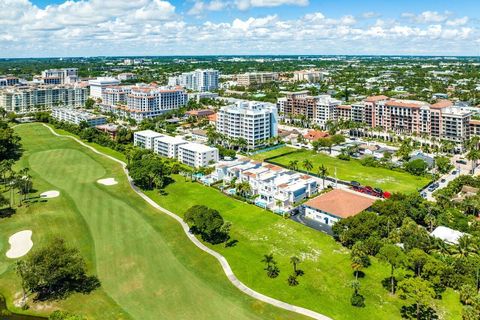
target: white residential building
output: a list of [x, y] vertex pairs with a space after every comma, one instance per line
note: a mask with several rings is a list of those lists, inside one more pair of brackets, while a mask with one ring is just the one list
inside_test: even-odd
[[42, 76], [41, 76], [43, 84], [69, 84], [74, 83], [78, 81], [78, 68], [64, 68], [62, 69], [51, 69], [42, 71]]
[[209, 165], [209, 164], [218, 162], [219, 158], [219, 153], [217, 148], [207, 146], [202, 144], [194, 143], [190, 143], [186, 144], [182, 144], [178, 146], [178, 160], [183, 163], [192, 167], [204, 167]]
[[324, 72], [316, 70], [302, 70], [300, 71], [295, 71], [294, 74], [294, 78], [293, 76], [294, 81], [305, 81], [309, 83], [317, 83], [323, 81], [324, 73]]
[[0, 107], [10, 112], [20, 113], [37, 112], [35, 111], [49, 110], [56, 106], [69, 107], [84, 107], [86, 101], [88, 97], [88, 87], [78, 84], [73, 85], [37, 85], [25, 86], [5, 87], [0, 89]]
[[276, 106], [268, 106], [262, 103], [241, 101], [236, 104], [222, 107], [217, 114], [216, 131], [232, 139], [245, 139], [247, 143], [248, 148], [253, 149], [264, 144], [267, 139], [277, 136], [278, 132], [278, 118]]
[[83, 110], [79, 110], [64, 108], [52, 108], [52, 117], [59, 121], [63, 121], [71, 123], [78, 125], [83, 122], [85, 122], [91, 127], [104, 124], [106, 123], [106, 117], [104, 116], [94, 114]]
[[178, 158], [178, 149], [180, 145], [187, 144], [188, 142], [182, 139], [170, 136], [161, 136], [154, 139], [154, 152], [162, 156], [170, 158]]
[[152, 118], [172, 110], [178, 109], [186, 105], [188, 101], [188, 96], [184, 89], [180, 87], [160, 87], [153, 85], [137, 84], [136, 86], [106, 87], [102, 95], [106, 100], [99, 105], [103, 112], [111, 112], [121, 117], [134, 119], [137, 121], [141, 121], [146, 118]]
[[319, 95], [316, 104], [316, 115], [314, 121], [317, 124], [322, 128], [326, 128], [327, 121], [336, 121], [336, 111], [337, 107], [341, 104], [341, 101], [333, 98], [329, 95]]
[[145, 131], [140, 131], [134, 132], [134, 145], [139, 147], [142, 148], [152, 150], [154, 149], [154, 143], [155, 139], [163, 136], [163, 135], [157, 132], [150, 130], [143, 130]]
[[113, 86], [118, 85], [120, 84], [120, 80], [117, 79], [112, 77], [99, 77], [93, 80], [89, 80], [90, 90], [90, 97], [91, 97], [95, 99], [100, 99], [102, 98], [102, 94], [105, 88], [109, 86]]
[[137, 78], [136, 74], [128, 72], [124, 73], [121, 73], [117, 75], [117, 79], [121, 81], [124, 81], [133, 80]]
[[169, 77], [168, 82], [168, 86], [181, 86], [189, 90], [203, 92], [217, 90], [218, 88], [218, 84], [219, 74], [218, 70], [208, 69], [198, 69], [191, 72], [183, 73], [179, 76]]

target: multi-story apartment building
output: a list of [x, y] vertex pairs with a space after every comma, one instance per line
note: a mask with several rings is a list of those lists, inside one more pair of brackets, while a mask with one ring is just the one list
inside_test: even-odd
[[341, 103], [339, 100], [335, 99], [328, 95], [310, 96], [308, 91], [301, 91], [297, 92], [287, 92], [285, 97], [278, 99], [277, 106], [284, 119], [287, 120], [292, 121], [297, 118], [302, 117], [306, 120], [316, 124], [322, 127], [325, 127], [328, 121], [335, 121], [337, 118], [337, 108]]
[[137, 85], [137, 86], [117, 88], [113, 87], [108, 87], [104, 89], [103, 96], [109, 103], [101, 103], [100, 108], [105, 112], [112, 112], [122, 117], [135, 119], [137, 121], [141, 121], [146, 118], [152, 118], [160, 115], [166, 112], [177, 109], [186, 105], [188, 101], [188, 95], [182, 87], [159, 87], [155, 85]]
[[253, 84], [261, 84], [270, 82], [278, 80], [278, 75], [277, 73], [269, 72], [250, 72], [246, 73], [237, 75], [237, 84], [240, 86], [245, 86], [247, 87]]
[[285, 120], [293, 119], [301, 115], [313, 123], [323, 126], [329, 121], [348, 120], [359, 123], [363, 123], [368, 127], [379, 128], [401, 134], [411, 134], [424, 135], [460, 143], [466, 140], [474, 132], [475, 124], [471, 122], [472, 111], [463, 108], [453, 106], [452, 102], [445, 99], [433, 104], [421, 101], [393, 99], [383, 95], [367, 97], [363, 102], [347, 105], [340, 105], [340, 102], [327, 96], [310, 97], [306, 92], [288, 93], [286, 97], [278, 99], [277, 105], [281, 114]]
[[134, 132], [134, 146], [136, 146], [145, 149], [153, 150], [154, 148], [154, 142], [156, 138], [164, 137], [163, 136], [163, 135], [157, 132], [150, 130], [144, 130], [142, 131], [138, 131]]
[[317, 101], [316, 104], [313, 122], [320, 126], [322, 128], [326, 128], [329, 121], [336, 121], [337, 119], [336, 109], [340, 105], [341, 101], [334, 99], [329, 95], [322, 95], [315, 97]]
[[7, 76], [9, 77], [0, 77], [0, 87], [13, 86], [15, 86], [19, 84], [19, 78], [15, 77]]
[[135, 80], [137, 78], [136, 74], [128, 72], [124, 73], [121, 73], [117, 75], [117, 79], [121, 81]]
[[112, 77], [98, 77], [98, 78], [91, 80], [89, 80], [90, 92], [90, 97], [94, 98], [95, 99], [101, 99], [103, 93], [105, 89], [106, 88], [110, 86], [115, 86], [120, 84], [120, 80], [117, 79]]
[[[380, 127], [385, 130], [403, 134], [410, 134], [425, 135], [441, 139], [457, 142], [462, 142], [469, 138], [471, 131], [470, 124], [471, 112], [454, 106], [450, 101], [445, 100], [432, 104], [420, 101], [392, 99], [385, 96], [375, 96], [365, 99], [362, 110], [362, 104], [358, 104], [352, 105], [352, 121], [365, 123], [368, 127]], [[353, 112], [354, 108], [356, 112], [354, 116]]]
[[105, 124], [107, 120], [105, 116], [97, 115], [83, 110], [79, 110], [63, 108], [52, 108], [52, 117], [59, 121], [63, 121], [71, 123], [78, 125], [83, 122], [87, 123], [91, 127], [99, 125]]
[[20, 113], [37, 112], [35, 111], [49, 110], [56, 106], [71, 107], [83, 107], [88, 97], [88, 87], [77, 84], [78, 85], [41, 85], [23, 86], [7, 87], [0, 89], [0, 107], [10, 112]]
[[219, 74], [218, 70], [208, 69], [198, 69], [191, 72], [183, 73], [179, 76], [169, 77], [168, 82], [168, 86], [181, 86], [189, 90], [204, 92], [216, 90], [218, 89], [218, 84]]
[[127, 104], [126, 103], [127, 99], [127, 95], [131, 93], [133, 87], [129, 86], [108, 86], [103, 89], [102, 96], [102, 104], [107, 105]]
[[51, 69], [42, 71], [41, 79], [44, 84], [69, 84], [74, 83], [78, 81], [78, 68], [64, 68], [62, 69]]
[[213, 163], [218, 162], [219, 158], [219, 152], [217, 148], [207, 146], [202, 144], [196, 143], [188, 143], [186, 144], [182, 144], [178, 146], [178, 153], [177, 157], [180, 162], [185, 164], [189, 166], [198, 168], [201, 167], [205, 167]]
[[314, 83], [323, 81], [324, 76], [324, 72], [316, 70], [302, 70], [298, 71], [295, 71], [293, 75], [293, 80], [296, 81], [305, 81], [310, 83]]
[[204, 167], [219, 161], [219, 152], [217, 148], [211, 147], [198, 143], [191, 143], [181, 139], [166, 135], [150, 130], [145, 130], [134, 132], [134, 145], [144, 149], [148, 149], [164, 157], [173, 158], [177, 159], [180, 162], [193, 167]]
[[268, 106], [262, 103], [250, 102], [238, 102], [237, 104], [222, 107], [217, 114], [216, 131], [232, 139], [245, 139], [249, 149], [253, 149], [264, 144], [267, 139], [277, 136], [278, 132], [278, 121], [277, 108], [274, 106]]
[[154, 149], [153, 147], [154, 152], [162, 156], [170, 158], [178, 158], [178, 146], [189, 143], [182, 139], [165, 135], [165, 136], [158, 137], [154, 139]]

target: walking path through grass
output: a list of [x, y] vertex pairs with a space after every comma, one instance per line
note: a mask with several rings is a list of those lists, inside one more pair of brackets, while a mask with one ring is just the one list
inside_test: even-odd
[[[33, 231], [34, 250], [55, 236], [62, 236], [70, 244], [80, 249], [92, 273], [97, 274], [103, 286], [90, 295], [75, 294], [64, 301], [31, 304], [29, 313], [47, 315], [55, 309], [61, 308], [86, 315], [90, 319], [277, 319], [306, 319], [302, 315], [280, 309], [242, 293], [226, 279], [220, 266], [214, 258], [197, 249], [185, 235], [180, 225], [166, 214], [160, 214], [133, 191], [121, 166], [68, 138], [54, 136], [49, 130], [38, 124], [25, 124], [15, 129], [21, 137], [25, 152], [18, 166], [30, 167], [37, 193], [47, 190], [60, 190], [60, 196], [52, 199], [35, 199], [28, 207], [22, 206], [11, 218], [0, 220], [0, 251], [3, 255], [0, 259], [0, 291], [8, 298], [8, 306], [14, 311], [12, 300], [21, 291], [20, 282], [14, 271], [14, 262], [5, 257], [8, 236], [19, 230], [28, 228]], [[113, 176], [119, 183], [111, 186], [99, 185], [96, 180]]]
[[[328, 317], [313, 311], [277, 300], [262, 294], [248, 287], [244, 284], [236, 277], [226, 259], [222, 255], [206, 246], [196, 238], [193, 234], [189, 232], [189, 226], [177, 215], [159, 205], [142, 192], [139, 188], [135, 186], [126, 168], [126, 163], [115, 158], [109, 155], [105, 154], [86, 144], [80, 140], [72, 136], [65, 136], [74, 140], [78, 143], [90, 149], [94, 152], [110, 159], [122, 165], [123, 170], [127, 178], [132, 189], [149, 204], [156, 209], [167, 214], [176, 220], [182, 227], [189, 240], [193, 242], [197, 247], [211, 255], [219, 261], [221, 266], [231, 283], [244, 293], [254, 298], [283, 309], [301, 314], [315, 319], [326, 320], [332, 320]], [[61, 136], [48, 126], [44, 124], [54, 135]]]

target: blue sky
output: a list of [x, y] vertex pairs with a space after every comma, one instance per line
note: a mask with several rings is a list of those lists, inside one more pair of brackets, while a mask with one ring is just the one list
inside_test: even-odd
[[480, 48], [479, 18], [480, 2], [471, 0], [364, 1], [356, 0], [166, 0], [92, 0], [76, 1], [54, 0], [0, 0], [0, 24], [4, 29], [0, 37], [0, 57], [62, 56], [206, 54], [409, 54], [432, 55], [478, 55]]

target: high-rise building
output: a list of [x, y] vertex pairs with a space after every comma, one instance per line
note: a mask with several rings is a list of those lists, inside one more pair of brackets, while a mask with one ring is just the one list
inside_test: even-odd
[[240, 102], [235, 105], [224, 106], [218, 111], [217, 116], [216, 131], [230, 138], [235, 139], [244, 139], [247, 143], [248, 148], [253, 149], [265, 144], [266, 140], [278, 135], [278, 121], [277, 108], [274, 106], [269, 106], [263, 103], [249, 102]]
[[176, 86], [178, 85], [190, 90], [202, 92], [217, 90], [218, 86], [219, 73], [217, 70], [209, 69], [198, 69], [191, 72], [183, 73], [179, 76], [169, 77], [168, 82], [168, 86]]
[[64, 68], [62, 69], [50, 69], [42, 71], [42, 76], [41, 76], [43, 84], [69, 84], [74, 83], [78, 81], [78, 73], [77, 75], [78, 69], [76, 68]]

